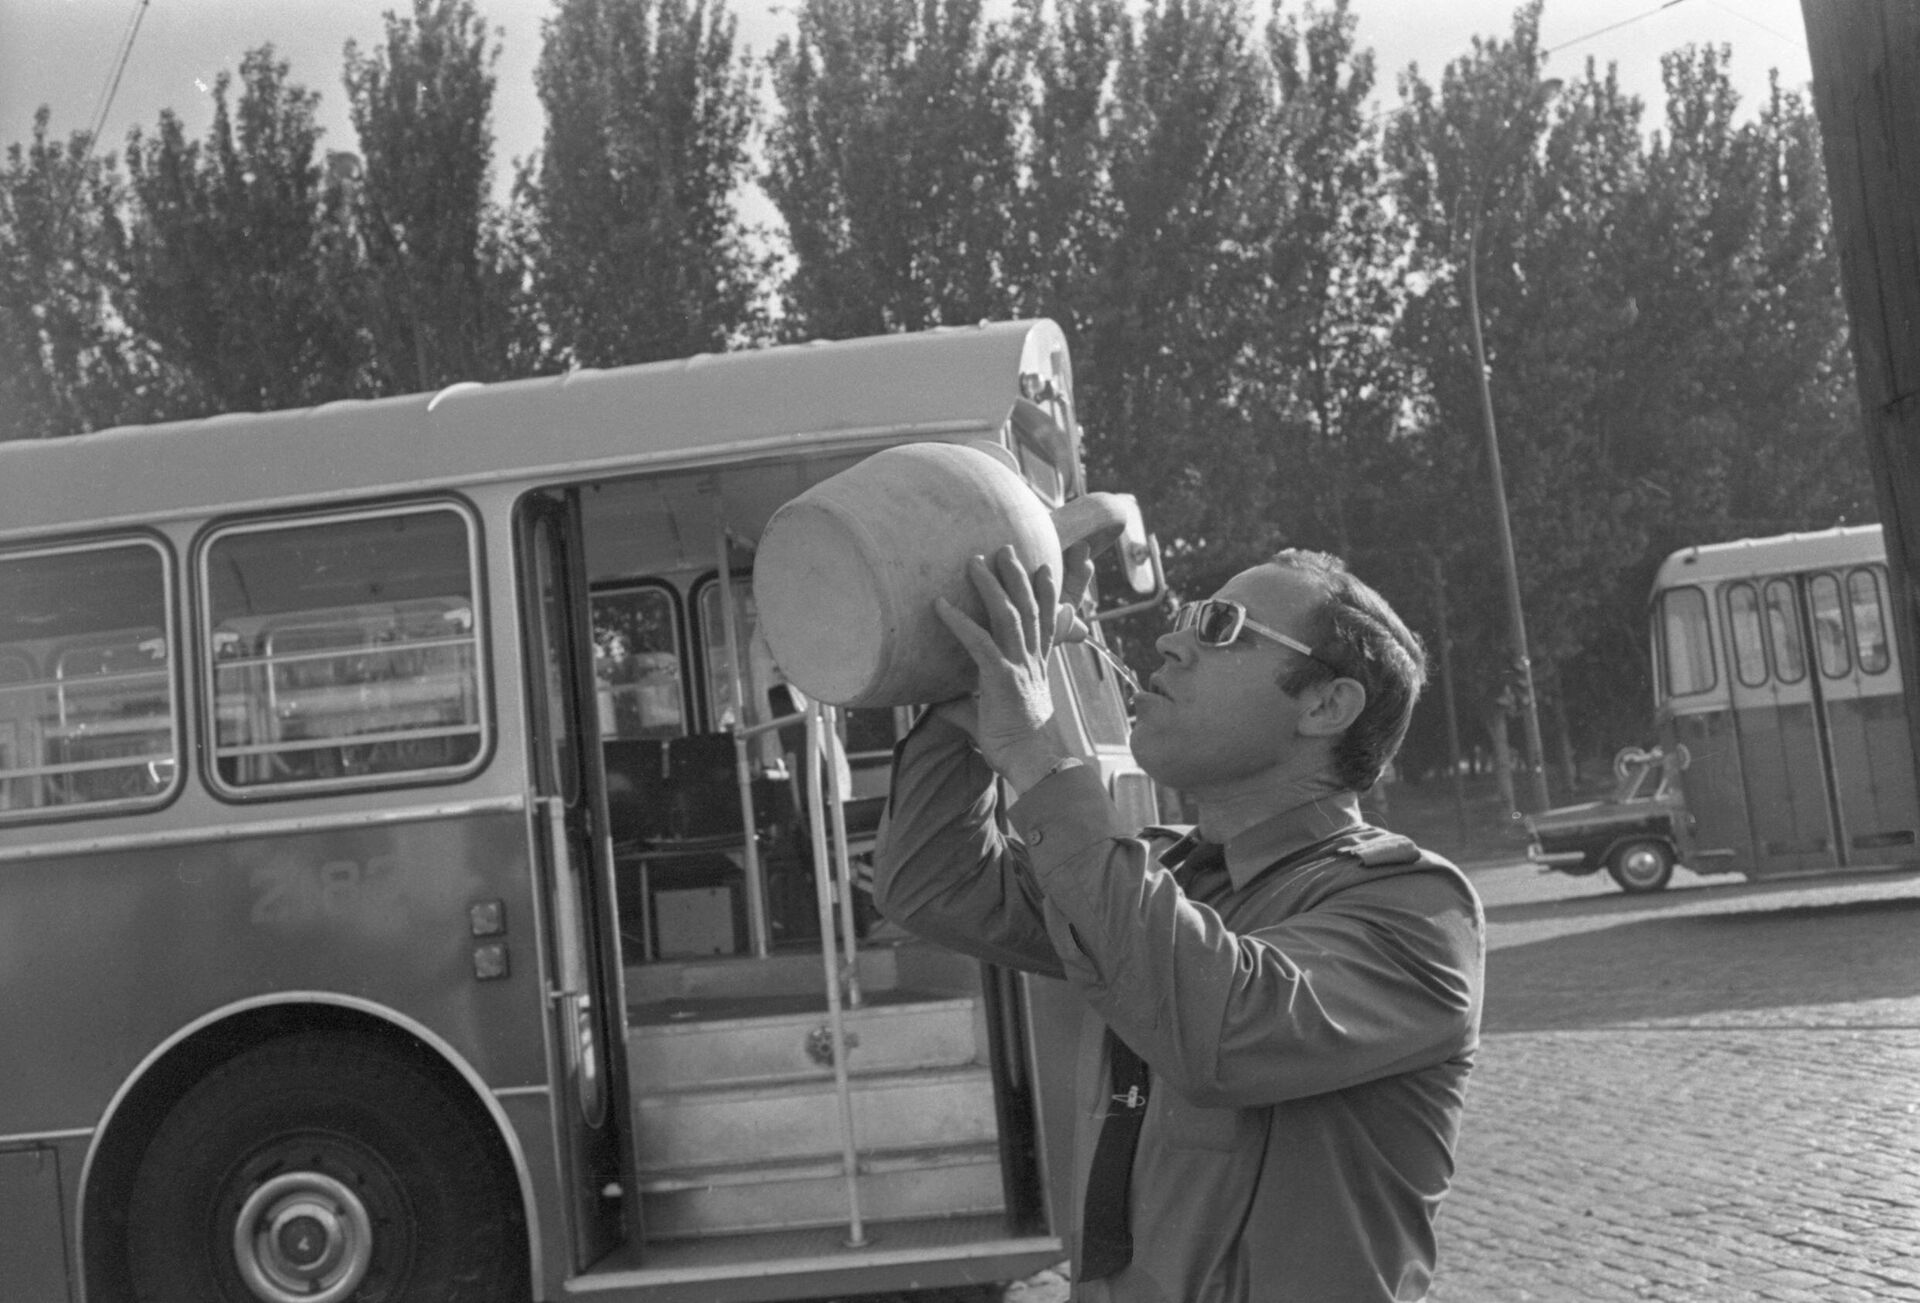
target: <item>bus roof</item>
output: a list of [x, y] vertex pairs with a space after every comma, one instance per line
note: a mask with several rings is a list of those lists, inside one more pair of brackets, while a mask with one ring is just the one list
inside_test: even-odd
[[1660, 566], [1654, 582], [1654, 592], [1693, 583], [1813, 569], [1883, 560], [1885, 553], [1881, 526], [1877, 523], [1694, 546], [1675, 551]]
[[64, 438], [0, 443], [0, 542], [57, 531], [133, 524], [359, 494], [453, 487], [526, 477], [756, 458], [783, 450], [917, 432], [930, 439], [996, 434], [1010, 417], [1021, 371], [1066, 375], [1065, 342], [1057, 326], [1044, 319], [932, 330], [914, 334], [784, 346], [491, 384], [461, 383], [433, 393], [112, 429]]

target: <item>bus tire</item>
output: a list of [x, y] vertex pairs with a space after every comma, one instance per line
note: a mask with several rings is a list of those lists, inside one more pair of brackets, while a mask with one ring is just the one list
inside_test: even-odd
[[339, 1032], [315, 1032], [268, 1041], [231, 1059], [194, 1086], [164, 1118], [139, 1164], [128, 1206], [128, 1260], [135, 1298], [145, 1303], [513, 1303], [528, 1297], [527, 1240], [515, 1182], [500, 1157], [498, 1139], [424, 1064], [378, 1042]]
[[1607, 866], [1610, 874], [1623, 891], [1629, 894], [1642, 894], [1656, 892], [1666, 887], [1672, 875], [1675, 860], [1671, 849], [1663, 842], [1651, 839], [1639, 839], [1620, 844], [1609, 856]]

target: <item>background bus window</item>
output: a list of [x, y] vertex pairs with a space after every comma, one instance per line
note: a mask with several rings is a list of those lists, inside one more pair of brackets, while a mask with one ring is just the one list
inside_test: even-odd
[[229, 790], [374, 783], [396, 776], [452, 778], [477, 764], [485, 748], [472, 531], [466, 516], [448, 506], [293, 524], [236, 528], [214, 535], [202, 554], [203, 604], [208, 622], [215, 780]]
[[1847, 676], [1852, 671], [1839, 583], [1837, 576], [1823, 573], [1812, 576], [1808, 584], [1817, 662], [1824, 678], [1836, 679]]
[[1666, 679], [1670, 695], [1681, 696], [1708, 691], [1716, 683], [1705, 596], [1698, 588], [1672, 589], [1662, 595], [1662, 638], [1665, 651]]
[[1853, 570], [1848, 577], [1851, 622], [1861, 671], [1867, 674], [1885, 673], [1891, 662], [1884, 612], [1878, 577], [1872, 570]]
[[1749, 584], [1737, 583], [1728, 588], [1728, 631], [1735, 674], [1740, 684], [1749, 687], [1761, 687], [1767, 680], [1765, 650], [1758, 594]]
[[1784, 579], [1769, 580], [1765, 588], [1765, 606], [1774, 668], [1783, 683], [1798, 683], [1806, 674], [1806, 664], [1792, 583]]
[[0, 813], [86, 805], [90, 811], [147, 804], [163, 798], [175, 784], [179, 749], [165, 558], [159, 548], [145, 542], [24, 556], [0, 561]]
[[600, 729], [603, 740], [640, 740], [673, 738], [687, 734], [679, 620], [673, 591], [661, 585], [649, 584], [631, 588], [596, 592], [592, 599], [594, 662]]

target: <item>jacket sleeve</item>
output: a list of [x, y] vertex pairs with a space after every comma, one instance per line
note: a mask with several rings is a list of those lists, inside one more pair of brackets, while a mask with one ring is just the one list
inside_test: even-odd
[[873, 896], [881, 914], [918, 935], [991, 962], [1057, 978], [1065, 975], [1044, 921], [1044, 905], [1023, 844], [1008, 837], [1000, 825], [996, 779], [963, 730], [929, 713], [896, 748], [888, 808], [874, 850]]

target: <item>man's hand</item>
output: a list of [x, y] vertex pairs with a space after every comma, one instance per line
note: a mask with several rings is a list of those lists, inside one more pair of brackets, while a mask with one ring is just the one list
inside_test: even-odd
[[1056, 641], [1084, 639], [1088, 632], [1076, 609], [1092, 571], [1085, 547], [1070, 550], [1066, 564], [1067, 589], [1074, 601], [1065, 605], [1050, 569], [1043, 566], [1029, 579], [1010, 546], [1001, 548], [989, 559], [975, 556], [968, 563], [968, 574], [987, 611], [985, 628], [944, 598], [936, 598], [936, 612], [976, 662], [980, 684], [976, 714], [971, 722], [944, 706], [942, 713], [963, 727], [972, 722], [975, 741], [989, 764], [1019, 792], [1033, 786], [1070, 752], [1057, 735], [1047, 662]]

